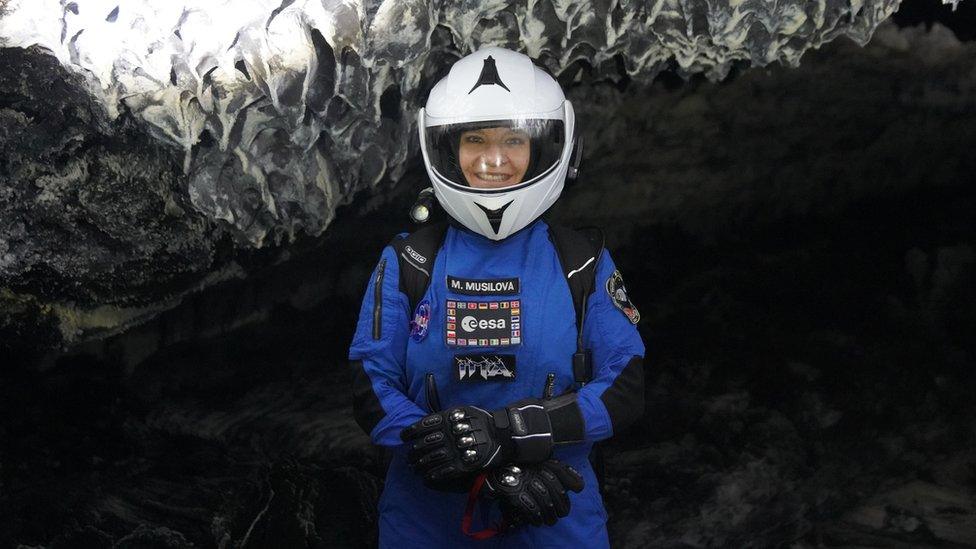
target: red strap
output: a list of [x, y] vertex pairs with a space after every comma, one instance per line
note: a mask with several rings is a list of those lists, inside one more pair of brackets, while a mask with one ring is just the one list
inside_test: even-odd
[[496, 536], [503, 528], [503, 524], [501, 523], [495, 525], [476, 532], [470, 531], [475, 506], [481, 489], [486, 477], [486, 473], [480, 473], [476, 478], [469, 492], [464, 515], [462, 519], [462, 532], [466, 535], [476, 540], [484, 540]]

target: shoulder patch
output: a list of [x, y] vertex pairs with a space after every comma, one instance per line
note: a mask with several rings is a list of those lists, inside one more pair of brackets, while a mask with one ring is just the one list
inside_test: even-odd
[[631, 323], [636, 325], [640, 319], [640, 314], [636, 307], [630, 302], [622, 276], [619, 270], [615, 270], [606, 281], [606, 288], [613, 304], [625, 314]]
[[410, 323], [410, 336], [412, 340], [419, 343], [427, 336], [431, 312], [431, 308], [429, 300], [425, 299], [418, 304], [414, 316]]

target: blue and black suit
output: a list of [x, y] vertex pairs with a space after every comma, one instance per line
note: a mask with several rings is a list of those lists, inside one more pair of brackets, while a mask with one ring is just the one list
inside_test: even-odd
[[[642, 359], [645, 349], [635, 325], [637, 318], [610, 255], [604, 251], [596, 260], [593, 291], [586, 300], [583, 343], [592, 356], [592, 378], [581, 388], [574, 378], [572, 357], [578, 348], [577, 317], [565, 269], [550, 238], [548, 224], [541, 219], [502, 241], [493, 241], [458, 226], [449, 226], [433, 262], [411, 250], [386, 246], [367, 287], [349, 357], [355, 369], [355, 409], [357, 420], [375, 444], [391, 448], [392, 458], [380, 502], [379, 547], [413, 548], [504, 547], [567, 547], [581, 543], [588, 547], [608, 547], [605, 512], [596, 477], [588, 459], [593, 443], [612, 436], [643, 413]], [[491, 411], [527, 397], [540, 398], [551, 377], [555, 395], [576, 391], [583, 441], [557, 446], [552, 457], [575, 467], [585, 479], [584, 491], [570, 494], [571, 513], [553, 526], [525, 527], [486, 541], [471, 541], [460, 530], [467, 495], [431, 490], [409, 469], [399, 432], [430, 413], [426, 387], [428, 374], [433, 374], [443, 406], [472, 405]], [[430, 283], [413, 311], [400, 283], [401, 261], [428, 274]], [[498, 509], [484, 504], [476, 521], [487, 525], [497, 518]]]

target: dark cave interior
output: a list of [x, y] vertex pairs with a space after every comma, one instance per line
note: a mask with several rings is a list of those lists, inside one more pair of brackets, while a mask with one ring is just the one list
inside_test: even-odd
[[[719, 84], [662, 73], [649, 90], [597, 81], [574, 86], [573, 97], [591, 128], [590, 169], [548, 215], [568, 224], [600, 224], [642, 316], [639, 328], [648, 348], [645, 413], [639, 425], [607, 442], [605, 495], [614, 547], [976, 547], [976, 369], [976, 188], [972, 183], [976, 121], [971, 42], [976, 36], [976, 2], [964, 1], [955, 10], [932, 0], [903, 2], [893, 19], [902, 28], [939, 23], [954, 32], [964, 53], [957, 61], [920, 61], [907, 53], [838, 42], [806, 56], [798, 69], [777, 66], [736, 72]], [[323, 235], [244, 252], [226, 235], [215, 244], [211, 271], [231, 266], [246, 273], [185, 296], [177, 305], [121, 333], [52, 351], [47, 328], [0, 324], [0, 540], [4, 546], [61, 548], [228, 547], [371, 547], [376, 541], [376, 501], [382, 487], [384, 457], [353, 422], [347, 353], [363, 288], [378, 253], [395, 233], [410, 229], [405, 211], [426, 178], [419, 160], [385, 197], [357, 194]], [[2, 285], [39, 295], [85, 289], [53, 289], [43, 271]], [[43, 66], [36, 56], [0, 49], [1, 67]], [[63, 112], [79, 128], [89, 123], [53, 96], [43, 107]], [[0, 78], [0, 108], [16, 103], [15, 82]], [[179, 161], [157, 150], [158, 173]], [[120, 144], [107, 140], [82, 152], [97, 154]], [[133, 126], [127, 140], [144, 139]]]

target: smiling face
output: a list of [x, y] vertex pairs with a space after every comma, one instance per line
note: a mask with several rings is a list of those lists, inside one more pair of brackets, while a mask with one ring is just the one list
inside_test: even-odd
[[516, 129], [504, 127], [494, 127], [467, 131], [461, 133], [458, 158], [463, 174], [469, 185], [474, 188], [493, 189], [503, 188], [515, 185], [522, 181], [529, 164], [530, 156], [530, 139], [527, 133]]

